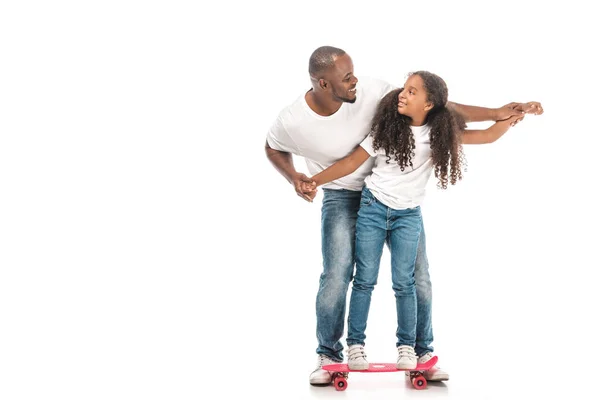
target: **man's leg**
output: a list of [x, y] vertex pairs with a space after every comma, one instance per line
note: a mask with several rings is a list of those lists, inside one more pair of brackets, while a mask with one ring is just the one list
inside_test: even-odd
[[340, 340], [343, 336], [346, 307], [346, 297], [354, 269], [355, 229], [361, 194], [361, 191], [338, 190], [324, 189], [321, 225], [323, 268], [316, 300], [317, 332], [319, 361], [317, 367], [310, 377], [310, 384], [330, 384], [330, 374], [326, 371], [322, 370], [320, 366], [333, 362], [341, 362], [343, 358], [343, 346]]

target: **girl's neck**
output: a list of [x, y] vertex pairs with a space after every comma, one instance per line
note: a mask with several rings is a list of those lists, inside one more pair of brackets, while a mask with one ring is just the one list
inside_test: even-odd
[[411, 120], [410, 125], [413, 126], [420, 126], [425, 125], [426, 118], [426, 114], [421, 116], [415, 117], [411, 117]]

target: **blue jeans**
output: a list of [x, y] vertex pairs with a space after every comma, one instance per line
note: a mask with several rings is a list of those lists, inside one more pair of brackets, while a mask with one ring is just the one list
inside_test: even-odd
[[[346, 298], [349, 285], [354, 273], [355, 231], [361, 197], [361, 191], [323, 189], [322, 222], [321, 227], [323, 266], [316, 302], [318, 353], [339, 361], [343, 360], [343, 346], [340, 341], [344, 330]], [[415, 279], [417, 295], [417, 328], [416, 351], [419, 356], [434, 349], [430, 346], [433, 341], [431, 318], [431, 284], [428, 269], [424, 231], [422, 226], [415, 268]]]
[[417, 301], [414, 273], [417, 251], [422, 223], [420, 207], [398, 210], [390, 208], [378, 201], [367, 188], [363, 188], [356, 228], [356, 273], [354, 279], [350, 303], [347, 345], [364, 344], [367, 321], [373, 289], [377, 282], [381, 257], [384, 245], [387, 241], [391, 253], [392, 285], [396, 298], [397, 320], [398, 325], [396, 334], [397, 338], [396, 346], [407, 345], [414, 347], [416, 343]]

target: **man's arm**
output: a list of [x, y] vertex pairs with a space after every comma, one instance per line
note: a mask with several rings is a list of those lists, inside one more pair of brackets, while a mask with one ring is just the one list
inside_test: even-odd
[[448, 107], [461, 115], [465, 122], [495, 121], [508, 118], [514, 116], [524, 114], [522, 112], [506, 106], [499, 109], [474, 106], [460, 104], [448, 101], [447, 105]]
[[514, 124], [518, 123], [523, 118], [525, 114], [532, 114], [539, 115], [543, 114], [543, 108], [539, 102], [534, 102], [522, 103], [512, 102], [498, 108], [490, 108], [466, 105], [461, 104], [448, 101], [447, 106], [462, 116], [465, 122], [496, 121], [504, 120], [516, 116], [522, 116], [514, 121]]
[[316, 188], [313, 192], [306, 193], [302, 191], [302, 182], [310, 183], [314, 182], [304, 174], [296, 171], [293, 162], [293, 158], [291, 153], [279, 151], [271, 148], [266, 141], [265, 144], [265, 152], [268, 159], [275, 168], [287, 181], [293, 185], [298, 195], [307, 201], [312, 202], [316, 194]]

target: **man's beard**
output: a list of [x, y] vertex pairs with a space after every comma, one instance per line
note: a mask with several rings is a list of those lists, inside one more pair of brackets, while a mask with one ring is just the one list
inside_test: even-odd
[[351, 104], [355, 102], [357, 98], [356, 96], [353, 98], [352, 99], [338, 95], [336, 91], [334, 89], [333, 94], [334, 98], [343, 102], [351, 103]]

